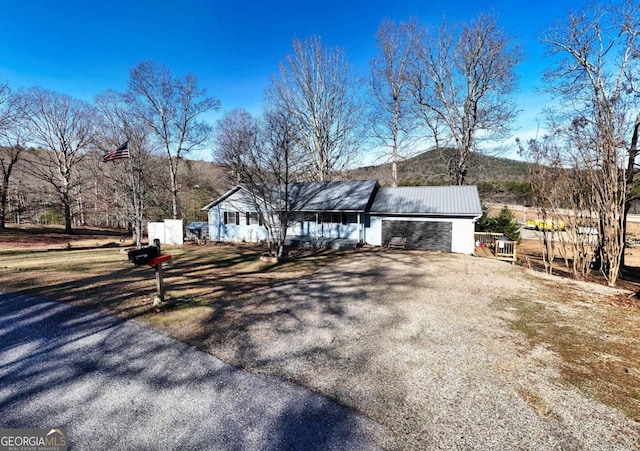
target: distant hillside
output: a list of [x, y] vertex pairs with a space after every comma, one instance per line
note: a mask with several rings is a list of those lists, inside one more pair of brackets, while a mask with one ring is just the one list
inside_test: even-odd
[[[528, 203], [531, 196], [529, 183], [527, 182], [528, 164], [524, 162], [510, 159], [483, 155], [478, 153], [471, 153], [469, 157], [467, 183], [478, 186], [482, 200], [488, 202], [505, 202]], [[400, 186], [421, 185], [446, 185], [451, 183], [449, 175], [449, 163], [454, 157], [454, 149], [434, 149], [398, 163], [399, 182]], [[381, 164], [382, 165], [363, 167], [350, 171], [348, 177], [352, 179], [364, 179], [375, 178], [384, 186], [389, 186], [391, 182], [391, 163]]]

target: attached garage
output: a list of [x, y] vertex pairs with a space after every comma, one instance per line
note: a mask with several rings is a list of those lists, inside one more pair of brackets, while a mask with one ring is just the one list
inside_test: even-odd
[[382, 243], [388, 243], [392, 237], [401, 237], [406, 238], [406, 247], [410, 249], [417, 249], [452, 252], [452, 222], [420, 221], [382, 220]]
[[399, 187], [379, 188], [370, 209], [366, 234], [366, 242], [374, 245], [385, 246], [394, 237], [406, 238], [407, 248], [472, 254], [474, 247], [474, 236], [475, 222], [483, 213], [476, 186], [426, 186], [421, 187]]

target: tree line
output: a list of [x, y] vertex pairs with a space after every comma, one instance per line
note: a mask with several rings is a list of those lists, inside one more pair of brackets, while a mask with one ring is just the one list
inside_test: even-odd
[[[212, 147], [214, 159], [224, 170], [226, 184], [241, 182], [248, 186], [283, 186], [284, 192], [254, 193], [254, 198], [286, 199], [288, 182], [307, 180], [325, 181], [340, 177], [363, 147], [391, 162], [391, 185], [398, 185], [397, 164], [417, 148], [449, 149], [444, 155], [451, 184], [466, 184], [471, 152], [486, 152], [511, 135], [518, 108], [512, 95], [517, 88], [516, 68], [526, 57], [516, 37], [505, 32], [495, 14], [481, 14], [466, 22], [445, 21], [433, 27], [414, 18], [404, 21], [382, 21], [375, 37], [376, 52], [365, 75], [357, 72], [342, 49], [325, 45], [319, 36], [296, 40], [265, 91], [263, 111], [256, 115], [240, 108], [229, 110], [214, 125], [202, 120], [203, 114], [220, 109], [220, 102], [206, 93], [191, 74], [176, 78], [167, 68], [148, 60], [130, 69], [127, 92], [104, 92], [89, 103], [40, 88], [13, 91], [5, 84], [0, 89], [0, 142], [3, 177], [0, 227], [7, 219], [7, 204], [19, 205], [22, 200], [11, 198], [11, 172], [19, 169], [25, 180], [37, 180], [58, 200], [67, 231], [85, 208], [83, 199], [103, 189], [107, 198], [124, 200], [130, 221], [140, 236], [142, 220], [152, 206], [168, 211], [173, 218], [183, 216], [181, 169], [190, 150]], [[540, 37], [548, 50], [543, 87], [555, 100], [547, 108], [544, 136], [519, 144], [522, 155], [532, 163], [531, 181], [537, 201], [546, 213], [573, 203], [582, 212], [592, 209], [592, 221], [600, 232], [597, 252], [607, 279], [614, 284], [623, 258], [625, 215], [637, 189], [635, 160], [637, 137], [634, 126], [639, 100], [640, 49], [637, 40], [640, 6], [631, 0], [602, 3], [591, 2], [552, 23]], [[127, 139], [130, 159], [102, 165], [99, 155], [122, 144]], [[272, 226], [274, 242], [278, 242], [288, 218], [280, 216]], [[37, 191], [21, 192], [32, 197]]]
[[[181, 185], [179, 177], [186, 179], [188, 170], [181, 170], [185, 154], [194, 149], [205, 146], [210, 138], [211, 126], [200, 118], [204, 113], [219, 108], [219, 101], [207, 95], [191, 74], [176, 78], [166, 67], [147, 60], [130, 69], [128, 88], [126, 92], [107, 91], [96, 96], [92, 103], [73, 98], [65, 94], [38, 87], [14, 91], [6, 84], [0, 85], [0, 164], [3, 174], [0, 208], [0, 227], [4, 228], [8, 219], [26, 219], [35, 202], [44, 210], [39, 217], [61, 216], [67, 233], [72, 233], [74, 223], [104, 225], [123, 222], [131, 224], [140, 240], [143, 219], [149, 215], [150, 207], [166, 211], [166, 201], [171, 206], [167, 215], [176, 218], [185, 214], [180, 205]], [[102, 160], [105, 153], [120, 146], [127, 150], [126, 156], [108, 164]], [[92, 207], [95, 214], [89, 215]]]

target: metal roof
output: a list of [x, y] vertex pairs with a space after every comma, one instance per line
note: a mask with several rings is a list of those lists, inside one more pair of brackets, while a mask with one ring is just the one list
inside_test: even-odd
[[371, 213], [444, 215], [475, 216], [482, 214], [482, 208], [476, 186], [422, 186], [418, 187], [400, 187], [380, 188], [370, 209]]
[[[482, 214], [482, 208], [476, 186], [432, 186], [379, 188], [377, 180], [361, 180], [357, 181], [307, 182], [292, 183], [289, 188], [290, 210], [302, 212], [367, 212], [380, 214], [477, 216]], [[205, 206], [202, 210], [207, 210], [218, 204], [242, 188], [238, 185], [230, 190], [218, 199]]]
[[365, 212], [379, 183], [375, 180], [360, 180], [355, 181], [312, 182], [308, 183], [293, 183], [289, 190], [289, 196], [291, 200], [290, 210], [305, 212], [325, 211], [332, 212]]

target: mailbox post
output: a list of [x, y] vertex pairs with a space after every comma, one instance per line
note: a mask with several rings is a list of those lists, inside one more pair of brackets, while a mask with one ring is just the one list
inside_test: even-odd
[[144, 264], [147, 264], [154, 268], [156, 277], [157, 296], [154, 300], [154, 306], [164, 302], [165, 289], [164, 288], [162, 264], [172, 259], [170, 254], [161, 254], [161, 252], [159, 240], [154, 240], [154, 245], [139, 249], [128, 251], [128, 257], [129, 261], [137, 266]]
[[164, 296], [165, 292], [164, 288], [162, 264], [167, 261], [171, 259], [171, 254], [164, 254], [149, 260], [149, 265], [153, 267], [155, 271], [156, 278], [157, 296], [154, 305], [164, 302]]

